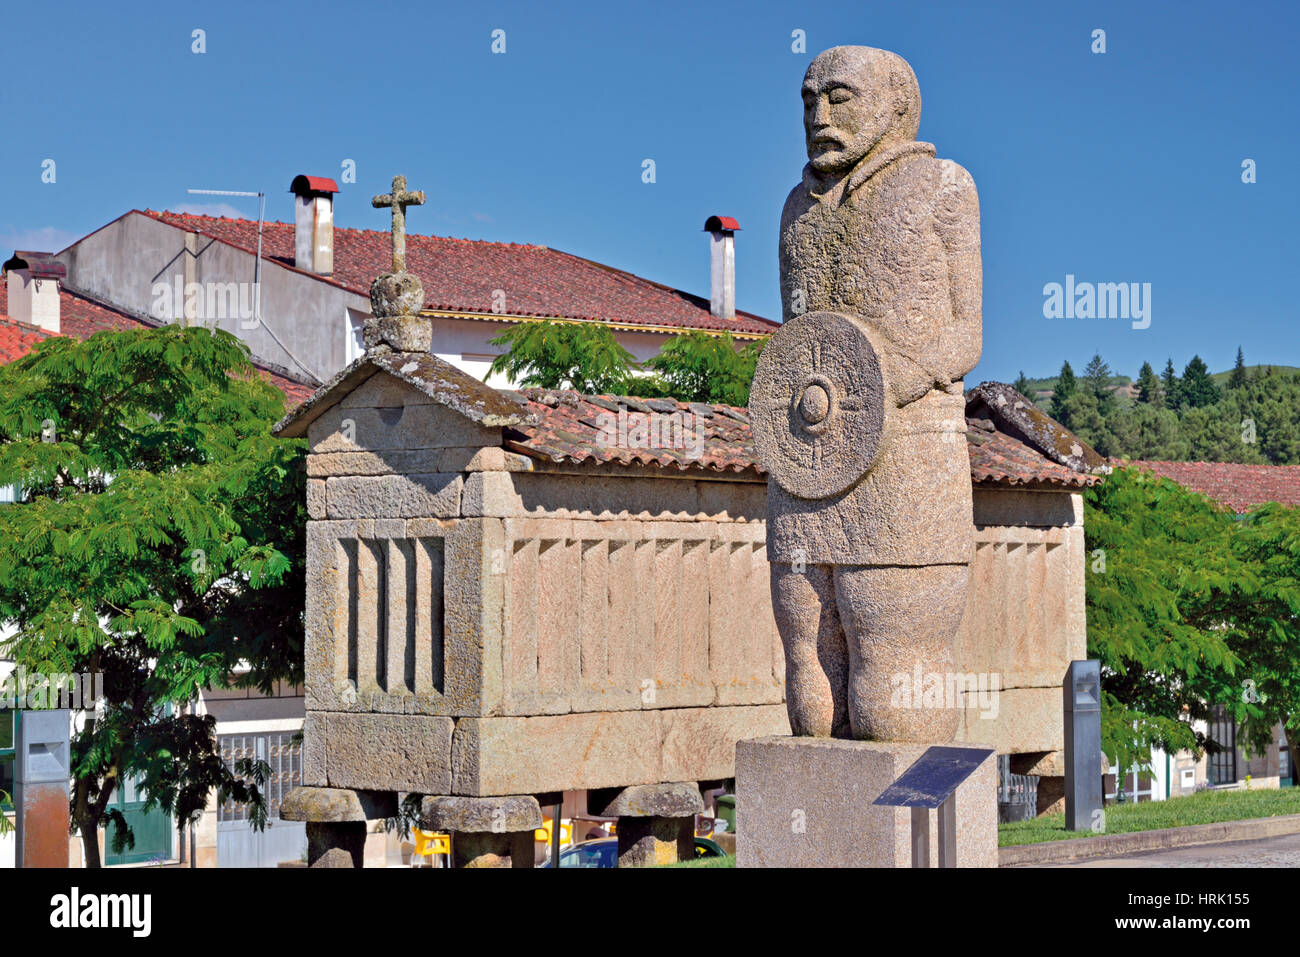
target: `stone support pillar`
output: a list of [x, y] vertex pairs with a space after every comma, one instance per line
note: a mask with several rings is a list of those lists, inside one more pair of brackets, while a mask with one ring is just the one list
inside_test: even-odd
[[282, 803], [280, 813], [282, 820], [305, 821], [308, 844], [308, 866], [315, 868], [362, 868], [368, 822], [397, 816], [396, 794], [323, 787], [300, 787], [291, 792]]
[[694, 858], [694, 818], [705, 809], [699, 786], [692, 782], [633, 786], [628, 788], [594, 791], [588, 793], [588, 810], [600, 816], [617, 818], [619, 867], [657, 866]]
[[541, 808], [535, 797], [525, 795], [492, 797], [437, 796], [423, 799], [420, 825], [427, 830], [451, 833], [452, 866], [458, 868], [478, 868], [501, 867], [530, 868], [534, 866], [534, 833], [543, 823]]

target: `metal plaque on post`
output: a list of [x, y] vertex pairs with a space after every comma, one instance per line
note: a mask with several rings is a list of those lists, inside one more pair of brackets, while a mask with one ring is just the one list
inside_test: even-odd
[[938, 808], [938, 858], [940, 867], [956, 867], [956, 789], [993, 753], [992, 749], [937, 746], [928, 749], [891, 785], [874, 801], [874, 805], [911, 808], [912, 867], [928, 867], [930, 836], [928, 810]]
[[1065, 825], [1068, 830], [1100, 830], [1100, 816], [1102, 809], [1100, 664], [1095, 660], [1083, 660], [1070, 663], [1063, 685], [1064, 711], [1065, 811]]

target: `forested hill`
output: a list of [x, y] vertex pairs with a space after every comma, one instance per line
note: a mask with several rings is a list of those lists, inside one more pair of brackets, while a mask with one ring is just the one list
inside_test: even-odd
[[1290, 366], [1246, 366], [1240, 350], [1234, 369], [1211, 374], [1203, 361], [1195, 355], [1179, 375], [1170, 359], [1159, 374], [1146, 362], [1135, 379], [1114, 374], [1099, 355], [1094, 356], [1079, 374], [1066, 361], [1058, 375], [1049, 379], [1018, 378], [1014, 386], [1106, 456], [1153, 460], [1228, 462], [1256, 464], [1300, 464], [1300, 369]]

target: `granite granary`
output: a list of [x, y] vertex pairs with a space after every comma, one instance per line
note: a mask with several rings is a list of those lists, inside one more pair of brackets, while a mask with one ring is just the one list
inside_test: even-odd
[[[745, 409], [542, 390], [497, 391], [427, 354], [387, 351], [360, 358], [282, 422], [277, 434], [309, 438], [305, 785], [363, 792], [363, 806], [392, 807], [395, 793], [464, 797], [504, 803], [496, 820], [532, 820], [513, 798], [546, 799], [560, 791], [726, 781], [735, 775], [735, 743], [742, 738], [788, 733], [784, 657], [772, 610], [766, 549], [767, 477], [757, 466]], [[1087, 462], [1069, 458], [1018, 425], [1019, 397], [1005, 386], [986, 385], [971, 394], [965, 419], [971, 489], [972, 583], [954, 651], [957, 670], [997, 680], [996, 706], [974, 694], [961, 714], [956, 740], [983, 743], [1015, 756], [1026, 773], [1061, 775], [1060, 674], [1084, 649], [1082, 489], [1096, 479]], [[667, 416], [681, 441], [664, 448], [638, 441]], [[509, 842], [482, 852], [484, 861], [510, 862]], [[608, 441], [621, 415], [627, 442]]]

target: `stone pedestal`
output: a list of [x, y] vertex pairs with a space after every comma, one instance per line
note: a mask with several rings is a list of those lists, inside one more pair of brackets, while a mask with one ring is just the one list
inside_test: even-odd
[[503, 867], [532, 868], [534, 864], [534, 832], [544, 823], [537, 798], [526, 796], [479, 797], [429, 796], [422, 801], [421, 826], [429, 830], [451, 833], [452, 866], [456, 868], [490, 868]]
[[[902, 744], [808, 737], [770, 737], [739, 741], [736, 756], [737, 822], [736, 849], [738, 867], [911, 867], [911, 809], [875, 806], [871, 803], [928, 749], [928, 744]], [[957, 867], [997, 867], [996, 759], [992, 753], [955, 792]], [[931, 810], [930, 816], [930, 866], [938, 866], [938, 812]]]
[[353, 822], [325, 822], [307, 821], [305, 826], [308, 852], [308, 866], [314, 868], [360, 868], [364, 866], [364, 853], [367, 825], [365, 821]]
[[704, 810], [704, 801], [696, 783], [657, 784], [588, 792], [588, 807], [590, 812], [606, 817], [617, 817], [619, 867], [656, 866], [694, 859], [694, 816]]
[[300, 787], [291, 792], [282, 803], [279, 816], [286, 821], [306, 821], [306, 834], [308, 842], [308, 866], [315, 868], [361, 868], [363, 864], [368, 822], [396, 816], [396, 796], [392, 793], [360, 791], [350, 789], [319, 787]]

